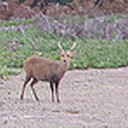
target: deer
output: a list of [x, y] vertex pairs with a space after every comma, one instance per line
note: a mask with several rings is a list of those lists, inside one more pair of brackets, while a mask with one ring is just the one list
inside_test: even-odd
[[[26, 85], [30, 82], [30, 86], [34, 95], [35, 98], [38, 102], [39, 100], [39, 99], [35, 91], [34, 86], [34, 85], [38, 83], [38, 81], [46, 81], [50, 83], [51, 97], [53, 103], [55, 101], [54, 96], [54, 92], [56, 95], [56, 99], [58, 103], [60, 102], [59, 95], [59, 85], [60, 81], [64, 75], [67, 70], [68, 70], [71, 58], [73, 58], [73, 56], [75, 52], [76, 43], [75, 42], [69, 50], [64, 50], [61, 45], [59, 41], [57, 44], [57, 45], [59, 49], [57, 53], [58, 56], [59, 54], [60, 60], [56, 61], [54, 60], [46, 59], [45, 57], [41, 56], [33, 55], [29, 57], [25, 60], [23, 64], [23, 68], [25, 72], [26, 76], [25, 75], [25, 80], [22, 88], [22, 92], [20, 96], [21, 101], [22, 100], [24, 96], [24, 92], [26, 88]], [[29, 81], [31, 80], [31, 82]]]

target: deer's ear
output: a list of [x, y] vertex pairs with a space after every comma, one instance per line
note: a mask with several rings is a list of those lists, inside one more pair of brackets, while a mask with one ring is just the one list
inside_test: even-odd
[[61, 54], [61, 50], [57, 50], [56, 53], [59, 57]]
[[72, 55], [73, 57], [76, 52], [76, 50], [72, 49], [74, 50], [70, 50], [70, 51]]

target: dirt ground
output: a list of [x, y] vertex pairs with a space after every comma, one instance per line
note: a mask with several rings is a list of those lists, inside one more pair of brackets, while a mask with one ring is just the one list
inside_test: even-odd
[[0, 128], [128, 128], [128, 67], [124, 68], [114, 69], [98, 69], [78, 70], [68, 71], [65, 75], [60, 84], [60, 93], [61, 103], [52, 103], [50, 97], [50, 88], [48, 83], [44, 82], [39, 82], [35, 87], [37, 93], [40, 99], [40, 102], [37, 102], [32, 94], [31, 88], [28, 86], [26, 90], [24, 100], [20, 100], [19, 97], [24, 79], [24, 73], [20, 73], [19, 75], [15, 76], [11, 76], [9, 80], [5, 81], [0, 80]]

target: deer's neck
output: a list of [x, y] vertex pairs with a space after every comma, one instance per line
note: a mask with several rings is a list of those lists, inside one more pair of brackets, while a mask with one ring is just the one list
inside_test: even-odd
[[68, 70], [69, 66], [69, 62], [65, 62], [62, 61], [60, 62], [62, 66], [65, 70]]

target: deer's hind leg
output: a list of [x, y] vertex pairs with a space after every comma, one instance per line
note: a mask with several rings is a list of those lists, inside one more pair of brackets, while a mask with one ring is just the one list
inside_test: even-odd
[[30, 85], [33, 93], [36, 100], [39, 101], [39, 99], [34, 88], [34, 85], [39, 82], [38, 81], [36, 78], [33, 78], [33, 80]]
[[21, 101], [22, 100], [24, 96], [24, 92], [26, 88], [27, 83], [31, 80], [31, 79], [32, 78], [27, 76], [23, 85], [22, 92], [20, 96]]

